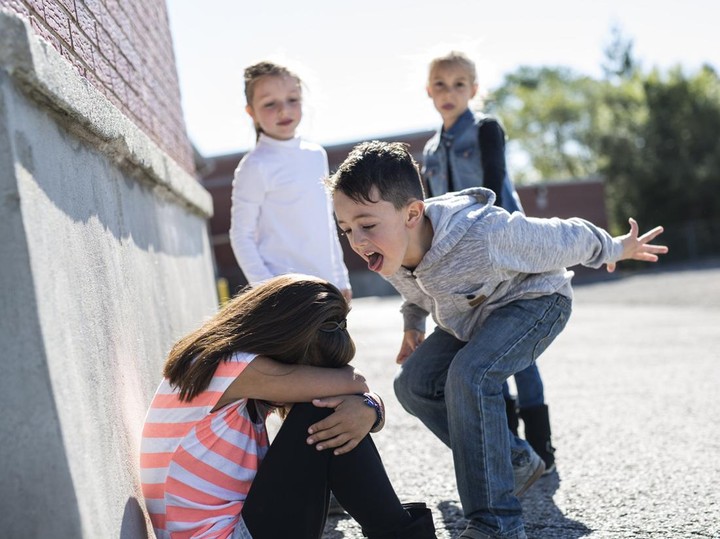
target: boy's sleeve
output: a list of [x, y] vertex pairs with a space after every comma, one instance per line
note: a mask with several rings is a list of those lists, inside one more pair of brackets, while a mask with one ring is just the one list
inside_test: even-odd
[[426, 332], [426, 320], [429, 313], [419, 306], [406, 300], [405, 300], [402, 305], [400, 310], [403, 316], [404, 324], [403, 331], [414, 330], [424, 333]]
[[614, 239], [609, 233], [586, 220], [579, 218], [561, 219], [557, 218], [545, 219], [526, 217], [518, 213], [506, 216], [507, 224], [497, 229], [488, 243], [496, 267], [523, 273], [540, 273], [580, 264], [597, 269], [604, 264], [618, 261], [622, 255], [622, 245], [619, 239]]

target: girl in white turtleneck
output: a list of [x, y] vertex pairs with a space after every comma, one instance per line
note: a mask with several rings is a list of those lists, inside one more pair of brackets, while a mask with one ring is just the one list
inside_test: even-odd
[[235, 257], [249, 283], [254, 284], [278, 275], [289, 273], [304, 273], [324, 278], [337, 286], [349, 302], [351, 298], [351, 288], [333, 217], [331, 204], [322, 181], [328, 174], [327, 152], [320, 146], [304, 140], [295, 134], [302, 117], [302, 93], [300, 78], [285, 67], [269, 62], [261, 62], [245, 69], [246, 110], [253, 120], [257, 134], [257, 146], [243, 157], [236, 170], [233, 184], [230, 238]]

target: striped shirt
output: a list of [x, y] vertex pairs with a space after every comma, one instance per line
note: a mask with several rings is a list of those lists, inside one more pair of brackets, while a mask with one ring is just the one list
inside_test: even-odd
[[189, 402], [180, 402], [177, 390], [172, 388], [166, 378], [160, 385], [148, 410], [142, 434], [140, 463], [142, 488], [147, 509], [158, 539], [226, 538], [231, 536], [239, 520], [243, 504], [261, 461], [267, 451], [269, 443], [263, 416], [258, 423], [253, 423], [247, 409], [248, 399], [238, 400], [214, 412], [210, 412], [229, 386], [254, 358], [253, 354], [237, 353], [219, 365], [208, 388]]

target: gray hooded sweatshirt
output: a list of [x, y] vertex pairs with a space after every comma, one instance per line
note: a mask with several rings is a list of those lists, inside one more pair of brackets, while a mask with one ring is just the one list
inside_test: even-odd
[[528, 217], [519, 212], [509, 213], [493, 204], [496, 196], [490, 189], [471, 188], [455, 193], [450, 193], [426, 200], [425, 214], [432, 224], [434, 236], [430, 248], [413, 271], [403, 268], [387, 278], [403, 297], [404, 329], [425, 332], [425, 319], [429, 312], [438, 326], [463, 341], [469, 341], [475, 331], [494, 310], [517, 300], [534, 298], [559, 293], [572, 299], [571, 279], [574, 273], [564, 268], [578, 264], [598, 268], [603, 264], [618, 261], [622, 254], [621, 242], [612, 238], [607, 232], [580, 218], [562, 219], [557, 218], [543, 219]]

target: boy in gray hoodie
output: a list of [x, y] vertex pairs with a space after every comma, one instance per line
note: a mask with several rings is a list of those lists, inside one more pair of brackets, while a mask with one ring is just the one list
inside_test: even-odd
[[[326, 184], [331, 193], [338, 223], [354, 251], [403, 295], [404, 337], [396, 360], [401, 366], [393, 386], [403, 408], [417, 417], [452, 450], [459, 495], [469, 524], [461, 539], [526, 538], [518, 496], [543, 473], [544, 464], [525, 441], [512, 435], [506, 423], [502, 384], [510, 376], [532, 364], [563, 329], [571, 313], [572, 290], [567, 266], [579, 264], [597, 268], [605, 263], [611, 272], [619, 260], [632, 259], [653, 262], [668, 248], [649, 243], [663, 231], [660, 226], [638, 237], [638, 224], [630, 218], [630, 233], [616, 238], [583, 219], [536, 219], [494, 207], [494, 192], [484, 188], [473, 188], [425, 200], [418, 167], [404, 144], [373, 142], [358, 144]], [[437, 329], [425, 340], [425, 319], [431, 313]]]

